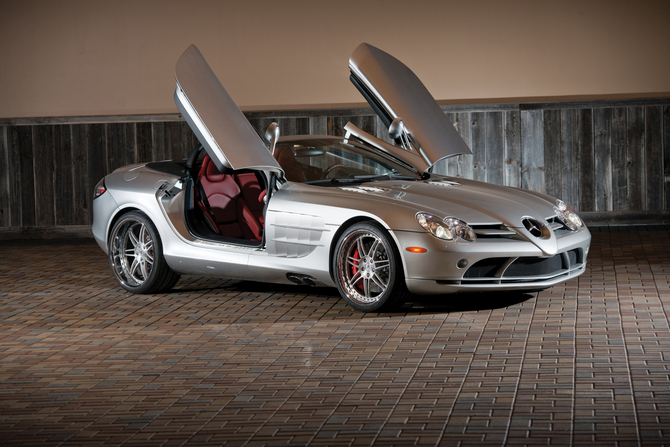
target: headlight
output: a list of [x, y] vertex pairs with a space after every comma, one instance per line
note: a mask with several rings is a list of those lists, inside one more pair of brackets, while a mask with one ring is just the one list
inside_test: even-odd
[[562, 201], [557, 199], [557, 205], [554, 209], [560, 221], [570, 229], [570, 230], [575, 231], [579, 228], [584, 226], [584, 223], [574, 210], [569, 206]]
[[454, 240], [457, 234], [445, 224], [442, 220], [435, 216], [425, 213], [417, 213], [416, 218], [417, 222], [427, 231], [438, 238], [450, 241]]
[[472, 242], [476, 241], [477, 238], [475, 233], [467, 223], [463, 221], [453, 217], [447, 217], [444, 221], [456, 234], [458, 236], [467, 241]]
[[438, 238], [449, 241], [453, 241], [456, 237], [460, 237], [465, 240], [471, 242], [476, 240], [476, 236], [473, 230], [464, 222], [458, 219], [452, 217], [448, 217], [443, 220], [437, 217], [427, 213], [417, 213], [416, 218], [417, 222], [427, 231]]

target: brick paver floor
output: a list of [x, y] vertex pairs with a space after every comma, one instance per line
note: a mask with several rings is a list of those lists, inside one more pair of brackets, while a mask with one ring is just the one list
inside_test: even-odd
[[670, 444], [670, 227], [594, 231], [588, 271], [580, 278], [536, 294], [490, 294], [418, 299], [396, 313], [366, 314], [355, 312], [338, 298], [336, 290], [243, 283], [197, 277], [183, 277], [171, 294], [129, 295], [115, 284], [103, 252], [91, 241], [11, 243], [0, 244], [0, 445], [274, 445], [655, 445]]

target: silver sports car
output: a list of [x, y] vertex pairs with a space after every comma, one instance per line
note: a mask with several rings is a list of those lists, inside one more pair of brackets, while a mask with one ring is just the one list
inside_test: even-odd
[[540, 290], [584, 273], [591, 235], [581, 219], [566, 203], [539, 193], [431, 173], [431, 167], [442, 158], [472, 153], [421, 81], [401, 62], [369, 44], [361, 44], [350, 57], [351, 80], [389, 129], [390, 144], [348, 123], [345, 136], [280, 136], [274, 122], [261, 137], [247, 121], [195, 45], [188, 48], [177, 62], [174, 101], [200, 142], [187, 160], [136, 164], [118, 169], [100, 181], [95, 189], [93, 233], [100, 247], [107, 253], [114, 276], [122, 287], [134, 293], [154, 293], [170, 289], [184, 273], [259, 281], [336, 287], [350, 305], [363, 312], [401, 305], [412, 294], [446, 294], [465, 291]]

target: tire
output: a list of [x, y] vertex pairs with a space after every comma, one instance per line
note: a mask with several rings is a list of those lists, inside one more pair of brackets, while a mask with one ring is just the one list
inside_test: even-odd
[[167, 264], [163, 255], [161, 239], [154, 225], [146, 215], [137, 211], [132, 211], [124, 215], [115, 223], [110, 234], [109, 243], [109, 261], [116, 280], [127, 291], [138, 294], [158, 293], [171, 289], [179, 279], [180, 275], [174, 272]]
[[396, 247], [387, 231], [375, 222], [364, 222], [355, 224], [346, 230], [339, 239], [333, 257], [333, 270], [335, 282], [340, 294], [351, 306], [360, 311], [367, 312], [382, 310], [391, 310], [402, 305], [410, 295], [405, 284], [401, 259]]

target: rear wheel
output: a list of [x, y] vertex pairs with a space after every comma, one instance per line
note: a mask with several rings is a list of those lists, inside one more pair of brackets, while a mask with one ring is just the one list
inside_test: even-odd
[[337, 244], [333, 261], [333, 270], [337, 287], [341, 295], [352, 307], [364, 312], [391, 309], [402, 305], [409, 295], [405, 284], [401, 260], [396, 247], [387, 231], [379, 225], [373, 222], [357, 223], [347, 229], [340, 238]]
[[133, 211], [126, 214], [117, 221], [112, 229], [109, 241], [109, 260], [116, 279], [123, 288], [134, 293], [156, 293], [171, 289], [179, 279], [179, 275], [168, 266], [163, 256], [161, 239], [154, 225], [146, 215], [137, 211]]

